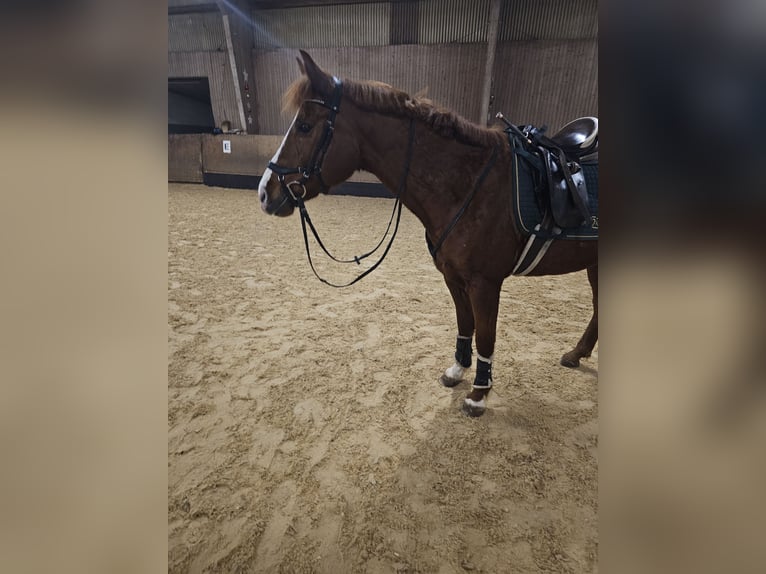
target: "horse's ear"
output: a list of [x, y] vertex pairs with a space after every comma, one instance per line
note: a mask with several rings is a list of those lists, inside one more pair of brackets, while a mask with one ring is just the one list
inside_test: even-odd
[[302, 60], [300, 58], [296, 58], [300, 71], [302, 75], [306, 75], [306, 71]]
[[305, 51], [301, 50], [300, 51], [303, 61], [305, 72], [309, 79], [314, 90], [323, 96], [329, 96], [333, 90], [334, 83], [331, 77], [321, 69]]
[[423, 99], [427, 98], [429, 87], [428, 85], [417, 92], [413, 95], [413, 98], [418, 99]]

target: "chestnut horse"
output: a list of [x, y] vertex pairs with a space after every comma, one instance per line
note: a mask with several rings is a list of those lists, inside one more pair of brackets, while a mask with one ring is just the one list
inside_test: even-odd
[[[288, 217], [297, 207], [304, 211], [304, 202], [348, 179], [358, 169], [373, 173], [424, 225], [429, 246], [436, 249], [433, 263], [442, 274], [455, 305], [457, 324], [455, 363], [445, 371], [440, 380], [446, 386], [454, 386], [463, 380], [472, 359], [472, 338], [475, 334], [477, 365], [472, 387], [461, 409], [470, 416], [483, 415], [492, 383], [492, 368], [500, 291], [504, 279], [511, 274], [526, 241], [515, 222], [508, 190], [511, 180], [511, 148], [502, 130], [477, 126], [450, 111], [436, 108], [430, 101], [411, 96], [380, 82], [341, 81], [321, 70], [303, 50], [298, 61], [302, 73], [285, 94], [285, 108], [295, 111], [294, 119], [261, 180], [258, 191], [262, 209], [269, 214]], [[593, 292], [593, 316], [577, 345], [560, 359], [563, 366], [578, 367], [581, 358], [589, 357], [597, 339], [597, 241], [554, 241], [530, 275], [565, 274], [585, 269]]]

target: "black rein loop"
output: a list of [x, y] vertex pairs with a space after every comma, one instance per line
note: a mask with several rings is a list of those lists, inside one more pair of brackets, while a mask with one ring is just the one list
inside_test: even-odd
[[[317, 232], [309, 216], [302, 197], [295, 199], [299, 210], [307, 258], [313, 273], [321, 282], [331, 287], [340, 288], [351, 286], [365, 277], [373, 271], [383, 262], [391, 247], [398, 231], [402, 209], [402, 198], [406, 190], [406, 184], [410, 168], [415, 134], [415, 127], [414, 120], [410, 119], [408, 141], [404, 167], [391, 216], [387, 228], [376, 247], [364, 255], [356, 256], [350, 260], [342, 260], [335, 257], [326, 249]], [[387, 245], [379, 260], [374, 264], [351, 281], [344, 284], [335, 284], [321, 277], [316, 270], [311, 257], [306, 226], [310, 228], [315, 239], [324, 252], [333, 260], [340, 263], [357, 263], [375, 253], [383, 243], [391, 228], [391, 224], [394, 219], [396, 213], [396, 221], [393, 232]]]
[[[305, 205], [304, 198], [306, 192], [305, 185], [312, 176], [316, 176], [324, 193], [330, 191], [322, 177], [322, 165], [334, 134], [336, 117], [339, 112], [342, 94], [342, 82], [333, 76], [333, 91], [329, 104], [321, 100], [306, 100], [327, 107], [329, 113], [324, 126], [324, 130], [308, 166], [286, 167], [270, 162], [268, 166], [277, 177], [282, 190], [283, 200], [274, 213], [278, 212], [288, 202], [299, 211], [308, 261], [313, 272], [320, 281], [330, 286], [340, 288], [352, 285], [370, 273], [382, 263], [389, 251], [398, 230], [402, 208], [401, 198], [404, 194], [411, 161], [415, 131], [414, 121], [410, 119], [407, 149], [404, 168], [391, 216], [386, 229], [378, 244], [369, 252], [349, 260], [338, 259], [329, 252], [321, 240], [310, 218]], [[382, 245], [391, 228], [394, 217], [396, 213], [396, 223], [389, 242], [379, 260], [372, 266], [350, 282], [343, 285], [334, 284], [319, 276], [313, 264], [308, 241], [307, 225], [320, 247], [329, 258], [338, 263], [353, 263], [357, 264], [377, 251]], [[300, 174], [301, 178], [286, 183], [285, 175]], [[296, 186], [303, 190], [299, 196], [293, 192], [292, 186]]]

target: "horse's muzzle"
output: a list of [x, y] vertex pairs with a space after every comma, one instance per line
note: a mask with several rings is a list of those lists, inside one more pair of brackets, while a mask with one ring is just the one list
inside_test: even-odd
[[275, 198], [271, 199], [265, 191], [259, 191], [259, 196], [262, 210], [269, 215], [275, 215], [281, 217], [285, 217], [291, 215], [294, 210], [294, 205], [290, 198], [285, 193], [281, 193]]
[[276, 200], [272, 201], [267, 200], [261, 202], [261, 207], [264, 212], [270, 215], [275, 215], [281, 217], [285, 217], [291, 215], [295, 209], [288, 199], [280, 195]]
[[260, 185], [258, 191], [259, 198], [262, 211], [269, 215], [286, 216], [291, 215], [294, 210], [292, 203], [288, 197], [281, 191], [276, 197], [272, 198], [267, 190], [267, 185]]

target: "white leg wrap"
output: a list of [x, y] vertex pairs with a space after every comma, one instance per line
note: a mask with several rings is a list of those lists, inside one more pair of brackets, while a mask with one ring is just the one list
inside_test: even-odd
[[449, 378], [455, 380], [462, 379], [466, 369], [456, 362], [456, 363], [445, 371], [445, 375]]

